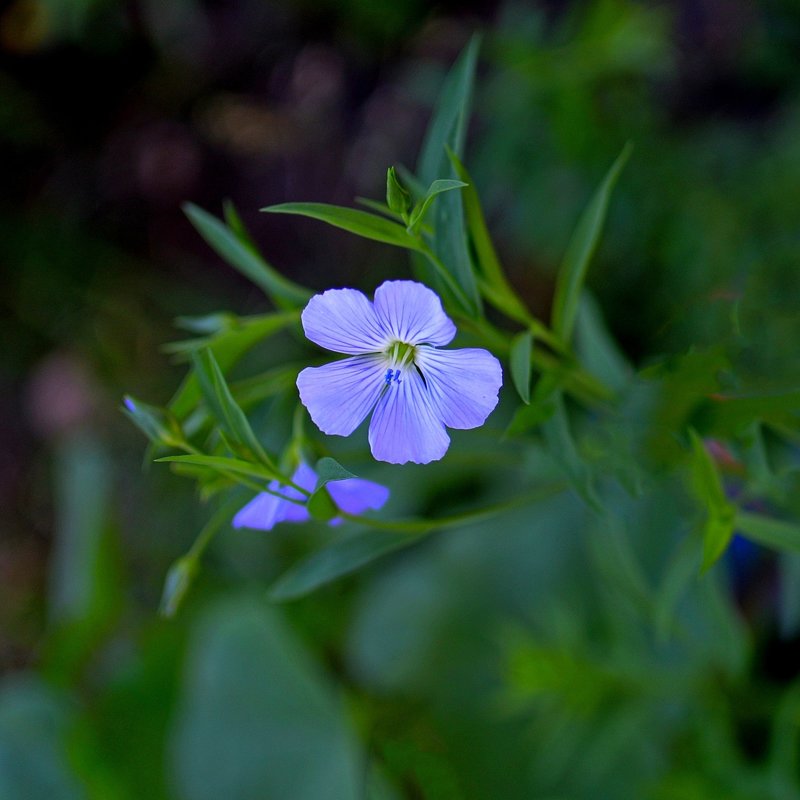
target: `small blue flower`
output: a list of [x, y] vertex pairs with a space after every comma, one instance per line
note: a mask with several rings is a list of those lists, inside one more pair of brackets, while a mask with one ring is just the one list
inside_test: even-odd
[[[282, 497], [264, 492], [256, 496], [235, 515], [232, 524], [236, 529], [244, 527], [261, 530], [270, 530], [279, 522], [305, 522], [311, 517], [304, 504], [305, 498], [297, 489], [272, 481], [269, 486], [270, 491], [279, 493]], [[360, 514], [369, 509], [378, 510], [387, 502], [390, 492], [386, 487], [364, 479], [352, 478], [328, 483], [326, 487], [335, 505], [342, 511], [352, 514]], [[300, 463], [292, 478], [292, 482], [308, 492], [314, 491], [317, 481], [317, 476], [313, 469], [304, 463]], [[335, 525], [341, 523], [341, 518], [334, 518], [329, 524]]]
[[326, 434], [349, 436], [374, 409], [369, 428], [369, 442], [373, 456], [379, 460], [399, 464], [410, 462], [423, 464], [443, 458], [450, 441], [446, 428], [469, 429], [481, 426], [497, 404], [503, 373], [498, 360], [485, 349], [439, 350], [455, 337], [456, 327], [444, 312], [439, 297], [430, 289], [414, 281], [387, 281], [377, 288], [373, 302], [356, 289], [332, 289], [312, 298], [301, 315], [306, 337], [325, 349], [352, 356], [326, 365], [303, 369], [296, 380], [301, 399], [315, 424]]

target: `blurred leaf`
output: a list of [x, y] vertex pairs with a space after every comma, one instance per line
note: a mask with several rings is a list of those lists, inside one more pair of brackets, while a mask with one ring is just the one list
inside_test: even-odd
[[737, 436], [756, 422], [764, 422], [778, 426], [785, 426], [796, 431], [800, 431], [800, 389], [781, 393], [750, 395], [737, 395], [716, 393], [704, 401], [704, 406], [696, 412], [706, 424], [708, 430], [719, 436]]
[[616, 392], [621, 392], [629, 383], [633, 375], [631, 367], [607, 329], [600, 310], [595, 300], [588, 291], [583, 291], [580, 298], [575, 327], [575, 348], [580, 361], [590, 373], [596, 376], [607, 386]]
[[[196, 341], [195, 349], [206, 347], [211, 350], [220, 368], [223, 373], [232, 368], [246, 352], [259, 342], [298, 320], [297, 312], [270, 314], [238, 320], [237, 326], [211, 337]], [[190, 373], [184, 381], [170, 402], [169, 408], [178, 420], [184, 420], [196, 406], [200, 399], [201, 393], [197, 377], [194, 373]]]
[[743, 535], [763, 545], [780, 550], [800, 552], [800, 525], [793, 523], [743, 511], [738, 511], [735, 515], [734, 525]]
[[509, 357], [512, 380], [521, 398], [526, 405], [530, 404], [531, 356], [533, 344], [533, 336], [528, 330], [514, 337], [511, 344]]
[[582, 289], [590, 261], [598, 243], [607, 211], [611, 193], [622, 169], [630, 156], [632, 145], [628, 143], [611, 167], [580, 219], [567, 248], [566, 254], [557, 275], [552, 315], [552, 328], [566, 345], [571, 339]]
[[409, 546], [433, 531], [465, 527], [469, 525], [493, 518], [513, 509], [540, 501], [564, 490], [565, 486], [561, 483], [550, 483], [537, 486], [529, 491], [502, 502], [435, 519], [389, 520], [369, 519], [370, 531], [341, 539], [314, 553], [282, 575], [270, 590], [270, 597], [275, 600], [294, 599], [355, 570], [395, 550]]
[[74, 776], [65, 752], [65, 735], [71, 722], [68, 703], [53, 690], [33, 678], [8, 678], [0, 687], [0, 797], [4, 800], [84, 800], [87, 795], [86, 790]]
[[666, 564], [661, 579], [660, 585], [656, 593], [654, 611], [654, 623], [659, 641], [666, 642], [674, 627], [674, 618], [677, 607], [690, 584], [697, 579], [697, 574], [702, 562], [701, 543], [696, 537], [686, 536], [678, 543]]
[[273, 463], [256, 437], [245, 414], [234, 400], [223, 374], [210, 349], [206, 349], [193, 355], [192, 361], [206, 404], [220, 426], [235, 442], [248, 451], [259, 461], [268, 467], [272, 467]]
[[168, 411], [145, 403], [127, 395], [123, 399], [123, 412], [148, 438], [152, 444], [170, 447], [179, 447], [186, 441], [180, 425], [172, 414]]
[[258, 248], [249, 233], [235, 206], [231, 200], [227, 199], [223, 201], [223, 214], [225, 222], [241, 243], [248, 247], [258, 256]]
[[187, 676], [183, 699], [174, 723], [172, 758], [179, 796], [185, 800], [296, 800], [352, 800], [359, 796], [363, 765], [356, 741], [347, 726], [342, 705], [310, 657], [272, 608], [241, 598], [217, 603], [196, 624], [186, 662]]
[[276, 471], [264, 465], [226, 457], [202, 455], [179, 455], [156, 459], [158, 463], [165, 462], [194, 465], [201, 467], [206, 467], [221, 474], [231, 474], [251, 477], [261, 481], [279, 480], [281, 483], [285, 483], [285, 478]]
[[[447, 147], [459, 158], [463, 157], [464, 146], [480, 40], [475, 34], [447, 75], [422, 145], [417, 170], [419, 181], [428, 186], [438, 179], [458, 178], [447, 154]], [[464, 296], [456, 298], [472, 316], [479, 315], [481, 308], [480, 297], [469, 251], [461, 192], [447, 192], [436, 203], [433, 224], [433, 251], [455, 280]], [[442, 293], [450, 294], [449, 288], [440, 282], [434, 273], [426, 276]]]
[[401, 225], [379, 216], [355, 209], [320, 203], [291, 202], [267, 207], [260, 210], [267, 212], [299, 215], [322, 221], [365, 238], [412, 250], [420, 250], [420, 242]]
[[410, 218], [408, 226], [409, 232], [414, 233], [419, 226], [424, 220], [426, 214], [430, 206], [437, 196], [443, 193], [459, 189], [464, 188], [467, 184], [459, 180], [445, 179], [437, 179], [431, 183], [425, 195], [414, 210]]
[[704, 571], [714, 564], [726, 549], [733, 535], [736, 515], [735, 507], [727, 500], [720, 476], [713, 460], [702, 440], [693, 429], [688, 429], [692, 450], [692, 461], [691, 465], [694, 490], [699, 500], [706, 507], [706, 518], [703, 528], [703, 555], [702, 570]]
[[589, 466], [580, 455], [572, 433], [563, 397], [560, 392], [556, 392], [551, 398], [554, 413], [542, 423], [541, 429], [550, 454], [560, 466], [570, 481], [572, 487], [588, 506], [596, 511], [603, 510], [594, 485], [594, 480]]
[[124, 599], [123, 570], [117, 531], [112, 518], [112, 492], [110, 455], [92, 432], [82, 432], [63, 438], [55, 453], [55, 533], [50, 560], [48, 613], [50, 625], [42, 646], [40, 662], [45, 674], [61, 681], [76, 678], [101, 643], [111, 632], [120, 612]]
[[168, 618], [174, 617], [181, 605], [197, 573], [199, 566], [198, 559], [191, 555], [179, 558], [169, 569], [164, 584], [159, 609], [161, 616]]
[[555, 412], [555, 404], [551, 397], [540, 401], [535, 398], [532, 403], [518, 407], [512, 418], [505, 432], [506, 436], [516, 436], [538, 427], [551, 418]]
[[184, 211], [189, 219], [208, 244], [228, 263], [248, 278], [279, 304], [290, 307], [298, 307], [304, 305], [311, 296], [311, 292], [287, 279], [264, 260], [248, 243], [244, 242], [228, 227], [215, 217], [191, 203], [183, 205]]
[[299, 598], [392, 552], [410, 546], [418, 541], [423, 534], [405, 534], [392, 531], [370, 530], [338, 541], [316, 552], [283, 574], [270, 588], [269, 597], [275, 601], [285, 601]]
[[195, 316], [191, 317], [183, 316], [176, 318], [174, 323], [176, 327], [186, 330], [192, 333], [203, 335], [213, 335], [229, 329], [237, 323], [238, 319], [235, 315], [229, 312], [218, 312], [199, 316]]
[[797, 636], [800, 631], [800, 553], [794, 552], [781, 552], [779, 560], [779, 579], [780, 601], [778, 605], [779, 627], [782, 638], [791, 639]]

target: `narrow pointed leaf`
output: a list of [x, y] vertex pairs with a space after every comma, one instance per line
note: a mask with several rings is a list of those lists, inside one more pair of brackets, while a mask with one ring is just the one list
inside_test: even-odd
[[[424, 139], [417, 170], [419, 180], [426, 186], [439, 179], [458, 179], [446, 153], [449, 147], [460, 159], [463, 154], [480, 39], [474, 36], [447, 75], [436, 107]], [[481, 314], [481, 300], [469, 250], [461, 192], [448, 192], [440, 197], [435, 206], [432, 223], [433, 230], [432, 249], [459, 286], [466, 301], [465, 311], [474, 316]], [[418, 264], [422, 276], [447, 297], [453, 294], [429, 266]], [[460, 304], [464, 305], [463, 298], [453, 298]]]
[[223, 374], [211, 350], [207, 349], [193, 355], [193, 364], [206, 404], [220, 426], [235, 442], [248, 450], [262, 463], [271, 465], [271, 461], [255, 435], [244, 413], [234, 400]]
[[692, 451], [692, 460], [691, 467], [693, 484], [696, 495], [706, 510], [706, 517], [702, 527], [703, 547], [703, 557], [702, 570], [706, 571], [718, 560], [729, 544], [734, 532], [736, 514], [734, 506], [727, 500], [719, 473], [711, 456], [697, 433], [690, 428], [689, 434]]
[[272, 600], [283, 601], [299, 598], [390, 553], [412, 545], [424, 534], [400, 534], [395, 532], [371, 530], [339, 541], [315, 553], [288, 571], [271, 587], [269, 595]]
[[200, 467], [206, 467], [220, 474], [227, 475], [241, 475], [261, 481], [277, 480], [285, 484], [286, 479], [276, 471], [263, 465], [249, 462], [243, 460], [218, 456], [196, 455], [195, 454], [172, 456], [156, 459], [157, 462], [165, 462], [192, 465]]
[[448, 149], [448, 156], [457, 176], [467, 184], [461, 192], [468, 233], [477, 258], [478, 266], [482, 276], [478, 281], [482, 294], [495, 308], [513, 319], [527, 325], [533, 321], [532, 316], [506, 279], [487, 227], [476, 186], [468, 171], [459, 158], [452, 150]]
[[248, 278], [273, 299], [291, 307], [299, 307], [305, 305], [313, 293], [284, 277], [248, 244], [244, 242], [224, 223], [209, 213], [188, 202], [183, 208], [190, 221], [209, 245], [228, 263]]
[[320, 203], [308, 203], [295, 202], [270, 206], [260, 210], [267, 212], [297, 215], [319, 220], [365, 238], [416, 251], [420, 248], [420, 243], [415, 237], [408, 233], [405, 227], [388, 219], [356, 209]]
[[628, 143], [611, 167], [581, 217], [570, 241], [565, 256], [558, 273], [553, 308], [552, 325], [554, 332], [567, 344], [571, 339], [581, 293], [590, 261], [596, 249], [604, 223], [612, 191], [622, 169], [630, 156], [632, 145]]
[[511, 343], [509, 357], [512, 380], [521, 398], [526, 405], [530, 403], [531, 357], [533, 342], [532, 334], [528, 331], [524, 331], [516, 336]]
[[739, 511], [735, 518], [735, 527], [746, 537], [763, 545], [776, 549], [796, 552], [800, 551], [800, 524], [772, 518], [761, 515], [743, 511]]
[[[211, 350], [221, 370], [225, 372], [233, 367], [245, 353], [257, 344], [299, 320], [299, 312], [283, 312], [247, 318], [238, 318], [235, 326], [214, 336], [198, 340], [192, 350], [200, 349], [205, 347]], [[185, 419], [198, 404], [201, 394], [197, 376], [191, 372], [187, 377], [170, 402], [169, 409], [179, 421]]]
[[464, 188], [467, 184], [459, 180], [445, 179], [438, 179], [431, 184], [425, 196], [413, 213], [409, 222], [408, 228], [413, 233], [423, 221], [428, 210], [432, 203], [438, 195], [458, 189]]

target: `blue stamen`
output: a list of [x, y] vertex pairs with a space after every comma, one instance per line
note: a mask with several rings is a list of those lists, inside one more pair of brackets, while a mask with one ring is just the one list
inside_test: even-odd
[[387, 369], [385, 377], [385, 384], [390, 385], [393, 381], [398, 384], [400, 383], [400, 370]]

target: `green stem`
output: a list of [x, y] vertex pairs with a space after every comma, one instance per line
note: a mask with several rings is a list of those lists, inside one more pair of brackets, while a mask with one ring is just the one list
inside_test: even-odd
[[415, 520], [397, 521], [376, 519], [348, 513], [340, 510], [339, 516], [352, 522], [376, 529], [409, 534], [424, 534], [430, 532], [483, 521], [506, 511], [548, 498], [564, 491], [569, 487], [566, 482], [555, 482], [550, 484], [544, 485], [506, 501], [468, 512], [430, 520]]

